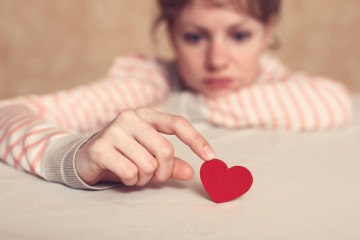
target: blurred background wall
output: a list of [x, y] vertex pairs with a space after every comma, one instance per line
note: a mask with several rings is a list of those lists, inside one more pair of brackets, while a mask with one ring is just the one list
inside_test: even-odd
[[[67, 88], [98, 79], [105, 74], [107, 69], [116, 55], [137, 52], [167, 56], [171, 55], [167, 44], [160, 35], [160, 42], [156, 48], [149, 36], [149, 30], [156, 11], [155, 0], [0, 0], [0, 99], [26, 94], [51, 92], [60, 89]], [[278, 27], [278, 35], [281, 41], [281, 48], [276, 52], [292, 69], [303, 70], [343, 81], [352, 90], [360, 91], [360, 0], [302, 0], [300, 1], [284, 1], [282, 19]]]

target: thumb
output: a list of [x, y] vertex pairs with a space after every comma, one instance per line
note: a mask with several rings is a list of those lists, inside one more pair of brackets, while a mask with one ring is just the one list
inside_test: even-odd
[[194, 171], [192, 167], [186, 162], [180, 159], [175, 157], [174, 159], [173, 166], [173, 170], [171, 176], [171, 178], [184, 181], [189, 180], [194, 176]]

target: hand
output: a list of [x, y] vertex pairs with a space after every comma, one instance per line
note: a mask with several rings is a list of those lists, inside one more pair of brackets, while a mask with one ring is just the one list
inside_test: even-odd
[[186, 144], [203, 160], [209, 160], [215, 157], [212, 149], [208, 143], [194, 128], [186, 119], [182, 117], [159, 112], [148, 108], [142, 108], [135, 111], [131, 110], [127, 110], [123, 111], [110, 123], [86, 142], [78, 151], [76, 155], [75, 164], [78, 174], [83, 181], [90, 185], [104, 181], [121, 182], [129, 186], [134, 185], [143, 186], [151, 180], [158, 182], [166, 181], [169, 177], [180, 180], [187, 180], [191, 179], [194, 173], [192, 167], [184, 161], [178, 158], [174, 157], [174, 149], [171, 143], [162, 136], [161, 133], [175, 135]]

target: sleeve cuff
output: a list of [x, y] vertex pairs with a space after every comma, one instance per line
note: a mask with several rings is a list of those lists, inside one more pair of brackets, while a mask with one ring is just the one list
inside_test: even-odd
[[78, 134], [71, 134], [56, 140], [52, 142], [46, 150], [43, 156], [42, 164], [42, 168], [44, 175], [45, 180], [64, 184], [72, 188], [80, 189], [93, 190], [102, 190], [114, 187], [121, 184], [98, 184], [94, 186], [91, 186], [87, 184], [81, 179], [77, 173], [75, 166], [75, 156], [78, 149], [87, 141], [95, 134], [93, 134], [86, 136]]

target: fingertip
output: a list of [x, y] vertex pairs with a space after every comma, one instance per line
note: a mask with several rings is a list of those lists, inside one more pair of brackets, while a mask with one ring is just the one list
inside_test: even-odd
[[215, 153], [213, 149], [210, 145], [205, 145], [203, 148], [203, 153], [204, 157], [203, 160], [207, 160], [205, 161], [211, 160], [215, 158]]
[[194, 175], [194, 171], [192, 167], [190, 166], [186, 168], [184, 168], [182, 175], [183, 178], [182, 179], [178, 179], [181, 180], [186, 181], [192, 179]]
[[172, 178], [179, 180], [186, 181], [191, 179], [194, 175], [194, 171], [192, 167], [186, 162], [182, 160], [175, 158], [174, 161], [173, 167], [173, 171], [171, 177]]

